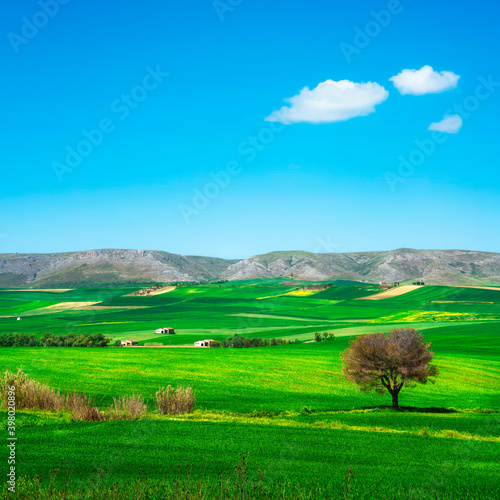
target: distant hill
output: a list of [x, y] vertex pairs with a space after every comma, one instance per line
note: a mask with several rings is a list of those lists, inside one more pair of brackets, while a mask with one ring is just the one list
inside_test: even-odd
[[71, 283], [77, 284], [140, 282], [185, 282], [285, 277], [308, 281], [347, 280], [377, 282], [404, 282], [421, 279], [430, 284], [457, 285], [477, 285], [500, 284], [500, 253], [454, 250], [419, 250], [403, 248], [389, 251], [344, 253], [326, 253], [318, 254], [301, 251], [278, 251], [241, 260], [229, 260], [210, 257], [184, 256], [160, 251], [107, 249], [51, 254], [0, 254], [0, 287], [20, 287], [25, 286], [39, 288]]
[[162, 282], [203, 281], [220, 279], [221, 274], [231, 265], [239, 261], [195, 256], [184, 256], [158, 251], [106, 249], [64, 253], [42, 254], [0, 254], [0, 286], [6, 287], [27, 285], [39, 288], [50, 285], [76, 283], [87, 284], [108, 282]]
[[285, 276], [307, 280], [317, 280], [340, 279], [376, 282], [402, 282], [421, 279], [430, 284], [459, 285], [481, 285], [485, 283], [500, 283], [500, 254], [483, 252], [455, 250], [417, 250], [404, 248], [390, 251], [343, 253], [327, 253], [317, 254], [299, 251], [285, 252], [273, 252], [244, 259], [230, 266], [223, 272], [222, 277], [230, 280], [264, 276]]

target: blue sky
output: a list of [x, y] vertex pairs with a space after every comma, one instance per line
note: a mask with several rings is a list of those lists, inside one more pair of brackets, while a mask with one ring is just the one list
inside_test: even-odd
[[[496, 30], [500, 4], [482, 0], [473, 3], [420, 0], [271, 2], [261, 0], [176, 2], [148, 0], [118, 4], [75, 0], [26, 1], [9, 3], [0, 21], [2, 89], [0, 217], [0, 252], [49, 252], [104, 248], [158, 249], [181, 254], [241, 258], [274, 250], [363, 251], [399, 248], [459, 248], [499, 252], [500, 175], [498, 149], [500, 102], [500, 40]], [[305, 87], [312, 90], [327, 80], [379, 84], [389, 95], [362, 116], [313, 124], [307, 118], [285, 124], [265, 120]], [[456, 85], [444, 91], [422, 95], [402, 94], [389, 79], [405, 70], [426, 67], [460, 76]], [[442, 142], [436, 143], [428, 125], [442, 121], [446, 114], [462, 114], [463, 125], [457, 133], [442, 134]], [[82, 152], [79, 162], [67, 163], [68, 149]], [[372, 14], [393, 9], [390, 19]], [[481, 84], [481, 100], [474, 96]]]

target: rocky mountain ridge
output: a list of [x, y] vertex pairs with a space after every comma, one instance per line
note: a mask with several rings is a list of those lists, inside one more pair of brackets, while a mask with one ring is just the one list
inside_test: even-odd
[[39, 288], [65, 283], [86, 284], [110, 282], [194, 282], [220, 280], [235, 280], [280, 277], [311, 281], [324, 281], [338, 279], [374, 282], [410, 281], [416, 279], [421, 279], [430, 284], [459, 285], [480, 285], [500, 283], [500, 253], [457, 250], [419, 250], [403, 248], [389, 251], [334, 253], [317, 254], [303, 251], [277, 251], [240, 260], [232, 260], [209, 257], [185, 256], [161, 251], [108, 249], [46, 254], [0, 254], [0, 287], [20, 287], [25, 286]]

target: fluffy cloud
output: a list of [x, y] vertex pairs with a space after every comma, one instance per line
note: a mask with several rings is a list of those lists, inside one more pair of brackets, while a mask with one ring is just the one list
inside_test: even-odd
[[450, 134], [457, 134], [460, 130], [463, 124], [463, 121], [460, 115], [456, 114], [450, 115], [445, 117], [441, 122], [431, 123], [428, 129], [434, 131], [438, 131]]
[[264, 120], [286, 124], [303, 122], [316, 123], [325, 123], [343, 121], [360, 116], [365, 116], [375, 111], [375, 106], [386, 100], [389, 95], [385, 88], [374, 82], [358, 83], [346, 80], [338, 81], [326, 80], [311, 90], [307, 87], [303, 88], [298, 95], [285, 99], [291, 106], [285, 106], [269, 115]]
[[436, 72], [431, 66], [427, 65], [418, 70], [412, 69], [406, 69], [397, 75], [390, 78], [401, 94], [422, 95], [432, 93], [440, 93], [456, 87], [460, 76], [448, 71]]

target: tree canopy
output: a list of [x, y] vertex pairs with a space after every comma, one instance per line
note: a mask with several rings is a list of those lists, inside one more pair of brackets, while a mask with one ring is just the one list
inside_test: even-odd
[[341, 354], [343, 365], [342, 369], [345, 377], [358, 385], [363, 392], [375, 391], [379, 394], [384, 394], [386, 389], [391, 394], [393, 407], [398, 408], [398, 396], [401, 389], [405, 386], [410, 387], [418, 383], [435, 382], [432, 378], [438, 375], [439, 369], [435, 366], [430, 364], [435, 354], [430, 351], [431, 343], [425, 343], [422, 334], [413, 328], [394, 328], [387, 333], [375, 333], [360, 336], [350, 342], [350, 347]]
[[47, 347], [105, 347], [111, 342], [111, 338], [107, 338], [101, 333], [73, 333], [57, 335], [52, 333], [46, 333], [41, 337], [36, 337], [35, 334], [15, 333], [0, 334], [0, 347], [22, 347], [26, 346], [33, 347], [38, 347], [42, 346]]

